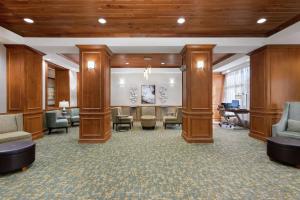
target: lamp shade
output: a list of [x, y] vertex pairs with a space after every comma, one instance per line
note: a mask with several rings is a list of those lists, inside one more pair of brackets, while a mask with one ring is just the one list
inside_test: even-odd
[[67, 101], [60, 101], [59, 103], [59, 107], [62, 108], [70, 107], [69, 106], [69, 102]]

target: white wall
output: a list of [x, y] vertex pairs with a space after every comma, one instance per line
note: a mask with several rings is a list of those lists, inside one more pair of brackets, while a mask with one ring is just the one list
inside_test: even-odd
[[45, 79], [46, 73], [46, 65], [47, 65], [45, 61], [43, 59], [42, 66], [42, 108], [45, 109], [46, 105], [45, 98], [46, 100], [46, 93], [45, 89], [46, 85], [45, 87], [46, 81], [46, 77]]
[[7, 94], [6, 89], [7, 85], [6, 78], [6, 48], [3, 46], [5, 45], [0, 44], [0, 113], [4, 113], [7, 112]]
[[[144, 78], [142, 73], [111, 73], [111, 106], [128, 106], [132, 105], [129, 99], [129, 89], [132, 87], [136, 87], [138, 90], [137, 95], [138, 93], [138, 99], [136, 105], [141, 105], [141, 85], [156, 85], [156, 105], [182, 106], [182, 73], [153, 73], [149, 75], [149, 79], [148, 81]], [[159, 91], [158, 91], [161, 86], [168, 88], [166, 93], [168, 97], [167, 101], [164, 103], [161, 102], [159, 96]], [[123, 79], [125, 82], [124, 86], [119, 85], [120, 79]], [[170, 83], [170, 79], [174, 79], [175, 83], [171, 87]]]
[[71, 71], [70, 69], [69, 73], [70, 81], [70, 106], [72, 107], [76, 107], [77, 105], [77, 73], [75, 71]]

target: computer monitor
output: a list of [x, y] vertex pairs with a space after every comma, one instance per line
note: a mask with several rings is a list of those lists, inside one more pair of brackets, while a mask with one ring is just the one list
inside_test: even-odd
[[239, 106], [239, 100], [232, 100], [231, 107], [234, 108], [239, 108], [240, 104]]

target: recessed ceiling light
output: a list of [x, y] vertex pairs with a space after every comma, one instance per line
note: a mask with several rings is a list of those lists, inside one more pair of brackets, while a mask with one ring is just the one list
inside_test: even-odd
[[100, 24], [106, 24], [107, 20], [106, 22], [106, 19], [102, 18], [99, 18], [98, 21]]
[[261, 18], [257, 20], [258, 25], [259, 24], [262, 24], [266, 22], [268, 20], [265, 18]]
[[130, 63], [128, 62], [124, 63], [127, 65]]
[[30, 23], [31, 24], [35, 22], [31, 19], [29, 18], [25, 18], [23, 19], [26, 23]]
[[179, 17], [181, 18], [178, 18], [177, 22], [178, 24], [182, 24], [185, 23], [185, 18], [183, 17]]
[[163, 62], [160, 63], [163, 65], [165, 65], [165, 63]]
[[50, 61], [52, 60], [48, 58], [45, 60]]

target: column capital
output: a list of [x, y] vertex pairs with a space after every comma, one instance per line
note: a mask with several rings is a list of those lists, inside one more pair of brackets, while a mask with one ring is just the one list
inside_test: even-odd
[[107, 45], [76, 45], [80, 50], [81, 51], [103, 51], [107, 52], [110, 56], [114, 54], [112, 52]]
[[181, 52], [181, 54], [184, 54], [186, 51], [191, 50], [211, 50], [216, 46], [212, 44], [188, 44], [184, 46]]

